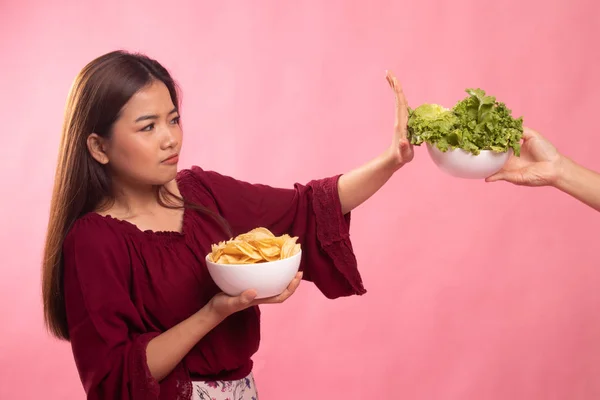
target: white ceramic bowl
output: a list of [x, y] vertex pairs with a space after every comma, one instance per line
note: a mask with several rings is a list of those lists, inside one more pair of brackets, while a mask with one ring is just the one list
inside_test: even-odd
[[254, 288], [257, 292], [257, 299], [276, 296], [282, 293], [292, 281], [299, 270], [302, 252], [302, 251], [293, 256], [282, 260], [253, 264], [234, 265], [230, 264], [218, 264], [211, 262], [206, 256], [206, 263], [210, 274], [213, 280], [222, 291], [231, 296], [237, 296], [246, 290]]
[[506, 163], [512, 154], [512, 150], [503, 153], [499, 153], [488, 150], [482, 150], [479, 155], [474, 155], [461, 149], [454, 149], [443, 152], [433, 145], [427, 143], [427, 148], [431, 158], [438, 168], [455, 177], [467, 179], [484, 179], [499, 171]]

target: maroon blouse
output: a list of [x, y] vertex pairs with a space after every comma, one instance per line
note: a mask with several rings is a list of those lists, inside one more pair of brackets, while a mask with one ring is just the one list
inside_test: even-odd
[[[146, 346], [150, 340], [190, 316], [204, 306], [219, 290], [210, 277], [204, 261], [212, 243], [228, 239], [218, 223], [211, 217], [187, 207], [184, 213], [182, 233], [142, 231], [131, 223], [94, 213], [86, 214], [75, 223], [64, 241], [64, 288], [69, 329], [75, 361], [88, 399], [191, 399], [192, 380], [241, 379], [252, 371], [252, 356], [258, 349], [260, 337], [260, 310], [256, 307], [233, 314], [204, 337], [187, 355], [168, 377], [158, 383], [150, 374], [146, 359]], [[303, 249], [302, 268], [305, 280], [312, 281], [328, 299], [365, 293], [349, 237], [350, 214], [342, 215], [337, 186], [339, 176], [310, 182], [306, 185], [295, 184], [294, 189], [282, 189], [248, 183], [195, 167], [178, 173], [177, 180], [181, 194], [186, 200], [205, 206], [223, 216], [230, 223], [234, 236], [262, 225], [277, 235], [287, 233], [298, 236]]]

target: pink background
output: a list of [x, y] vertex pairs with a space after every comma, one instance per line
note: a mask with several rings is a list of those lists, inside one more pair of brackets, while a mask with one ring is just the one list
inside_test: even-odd
[[[394, 98], [383, 77], [386, 67], [398, 73], [412, 106], [431, 101], [451, 106], [467, 87], [481, 87], [497, 97], [584, 165], [599, 169], [598, 146], [600, 4], [592, 0], [502, 1], [361, 1], [267, 1], [171, 2], [149, 1], [5, 1], [0, 4], [0, 102], [2, 145], [1, 170], [4, 196], [0, 199], [0, 239], [3, 257], [0, 267], [0, 399], [81, 399], [83, 394], [68, 344], [50, 339], [42, 327], [39, 270], [64, 103], [71, 81], [82, 66], [96, 56], [117, 48], [145, 51], [168, 66], [183, 88], [186, 141], [182, 168], [194, 163], [243, 179], [281, 186], [346, 171], [379, 154], [390, 141]], [[368, 295], [329, 302], [307, 283], [285, 306], [264, 307], [264, 339], [254, 368], [262, 399], [541, 399], [600, 399], [600, 253], [598, 249], [599, 215], [557, 191], [452, 179], [435, 169], [424, 148], [418, 148], [414, 163], [399, 172], [381, 192], [354, 213], [353, 237]]]

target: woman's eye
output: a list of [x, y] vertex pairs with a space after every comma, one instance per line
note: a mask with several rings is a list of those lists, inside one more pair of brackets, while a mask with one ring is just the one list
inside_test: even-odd
[[180, 120], [180, 119], [179, 115], [178, 117], [175, 117], [171, 122], [171, 124], [179, 124]]
[[150, 124], [141, 129], [141, 131], [151, 131], [154, 127], [154, 123], [153, 123], [151, 124]]

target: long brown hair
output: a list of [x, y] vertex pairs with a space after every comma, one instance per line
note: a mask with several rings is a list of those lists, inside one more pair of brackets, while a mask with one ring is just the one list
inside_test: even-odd
[[[77, 219], [113, 200], [111, 177], [106, 167], [94, 160], [88, 151], [86, 142], [89, 135], [95, 133], [104, 138], [110, 138], [113, 125], [119, 117], [121, 110], [134, 94], [154, 81], [160, 81], [166, 85], [174, 105], [180, 106], [177, 85], [169, 73], [159, 62], [141, 54], [134, 54], [123, 51], [114, 51], [99, 57], [87, 64], [79, 73], [72, 86], [67, 100], [49, 217], [42, 269], [42, 292], [45, 322], [50, 333], [61, 339], [69, 339], [63, 288], [63, 271], [62, 248], [65, 237]], [[168, 208], [188, 206], [203, 212], [217, 219], [229, 234], [228, 224], [220, 216], [201, 206], [185, 202], [180, 198], [179, 205], [170, 200], [167, 205], [163, 200], [176, 197], [161, 186], [157, 191], [158, 202]]]

